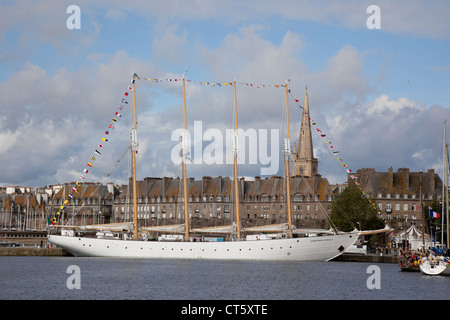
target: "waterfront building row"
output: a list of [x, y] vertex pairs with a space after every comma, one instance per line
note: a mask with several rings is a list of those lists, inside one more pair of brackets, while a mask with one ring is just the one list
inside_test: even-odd
[[[62, 214], [61, 223], [72, 225], [81, 225], [131, 221], [133, 216], [132, 191], [127, 185], [116, 186], [111, 183], [105, 184], [88, 182], [79, 184], [69, 183], [43, 188], [29, 188], [11, 187], [0, 194], [0, 223], [2, 228], [22, 230], [44, 230], [47, 225], [47, 216], [54, 217], [74, 187], [77, 191]], [[393, 229], [400, 229], [404, 227], [404, 223], [420, 225], [422, 220], [421, 201], [424, 207], [430, 205], [433, 200], [439, 201], [442, 193], [442, 181], [432, 168], [426, 172], [411, 172], [404, 167], [395, 172], [391, 168], [386, 172], [377, 172], [373, 169], [366, 168], [349, 175], [347, 184], [358, 182], [359, 186], [374, 200], [383, 217]], [[274, 176], [269, 178], [256, 177], [252, 180], [239, 179], [239, 207], [242, 226], [249, 226], [287, 222], [285, 180], [281, 177]], [[198, 180], [192, 178], [187, 181], [189, 200], [189, 214], [193, 226], [210, 226], [231, 223], [236, 220], [232, 179], [225, 177], [204, 177]], [[184, 202], [181, 178], [153, 178], [149, 177], [137, 182], [138, 200], [137, 210], [140, 225], [145, 226], [178, 223], [182, 223], [184, 219]], [[295, 176], [290, 179], [292, 213], [294, 226], [305, 228], [327, 228], [326, 218], [330, 213], [332, 203], [344, 186], [329, 185], [327, 178], [316, 175], [311, 178]]]

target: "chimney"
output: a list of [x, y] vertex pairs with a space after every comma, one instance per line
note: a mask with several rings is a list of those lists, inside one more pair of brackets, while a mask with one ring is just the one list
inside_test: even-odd
[[388, 170], [388, 184], [389, 188], [392, 188], [394, 183], [393, 174], [393, 169], [391, 166]]
[[254, 195], [255, 195], [259, 194], [260, 184], [260, 176], [255, 176], [254, 185]]
[[435, 188], [436, 184], [436, 178], [434, 169], [430, 169], [429, 168], [428, 173], [430, 176], [430, 190], [433, 191], [437, 188]]
[[403, 175], [405, 186], [405, 190], [409, 190], [410, 183], [409, 182], [410, 175], [409, 168], [399, 168], [397, 172]]

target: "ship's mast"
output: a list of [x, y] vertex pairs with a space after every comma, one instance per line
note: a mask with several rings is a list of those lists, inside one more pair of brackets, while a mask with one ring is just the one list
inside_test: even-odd
[[236, 224], [237, 240], [241, 240], [240, 222], [239, 205], [238, 181], [237, 168], [238, 145], [238, 129], [237, 110], [237, 106], [236, 83], [235, 78], [233, 83], [234, 91], [234, 102], [235, 124], [235, 133], [233, 139], [233, 147], [234, 169], [234, 174], [235, 204], [236, 220]]
[[187, 127], [186, 104], [186, 98], [185, 81], [185, 77], [183, 74], [183, 96], [184, 118], [184, 125], [185, 131], [182, 137], [182, 155], [183, 177], [183, 184], [184, 200], [185, 222], [185, 240], [189, 242], [189, 221], [188, 198], [187, 188], [186, 165], [186, 161], [187, 139]]
[[137, 124], [136, 105], [135, 82], [136, 75], [133, 71], [132, 77], [133, 81], [132, 80], [133, 94], [133, 104], [134, 122], [134, 126], [132, 130], [131, 140], [131, 145], [132, 167], [132, 172], [133, 194], [133, 200], [134, 220], [133, 218], [134, 224], [134, 239], [138, 239], [138, 226], [137, 203], [137, 195], [136, 172], [136, 160], [137, 138]]
[[[443, 203], [442, 209], [443, 207], [442, 214], [442, 233], [444, 230], [444, 226], [447, 234], [446, 243], [447, 248], [449, 248], [450, 241], [449, 233], [450, 229], [449, 228], [450, 225], [449, 222], [449, 169], [448, 145], [446, 142], [446, 124], [447, 120], [444, 120], [444, 139], [443, 137], [444, 145], [444, 154], [445, 164], [443, 180], [445, 179], [445, 183], [443, 183], [445, 191], [445, 197], [444, 195], [442, 199]], [[445, 203], [446, 211], [445, 217], [447, 225], [445, 228], [444, 219], [444, 205]], [[443, 239], [443, 233], [442, 235], [442, 246], [444, 242]]]
[[287, 201], [286, 203], [287, 207], [289, 238], [293, 238], [292, 223], [291, 207], [290, 190], [290, 183], [289, 162], [289, 158], [291, 153], [290, 146], [290, 136], [289, 117], [288, 88], [288, 81], [286, 81], [285, 89], [286, 103], [286, 110], [287, 132], [287, 137], [284, 141], [283, 152], [285, 159], [285, 171], [286, 191], [286, 195]]

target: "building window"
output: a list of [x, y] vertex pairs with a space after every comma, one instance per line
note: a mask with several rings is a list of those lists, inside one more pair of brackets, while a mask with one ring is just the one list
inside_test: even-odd
[[386, 211], [387, 213], [391, 213], [392, 212], [391, 203], [386, 203]]

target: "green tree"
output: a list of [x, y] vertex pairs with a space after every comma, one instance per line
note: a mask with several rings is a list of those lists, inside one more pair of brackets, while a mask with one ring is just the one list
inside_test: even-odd
[[347, 187], [340, 195], [333, 204], [330, 215], [331, 220], [340, 231], [348, 232], [356, 228], [360, 230], [372, 230], [384, 228], [384, 223], [378, 216], [378, 214], [375, 209], [357, 187]]

